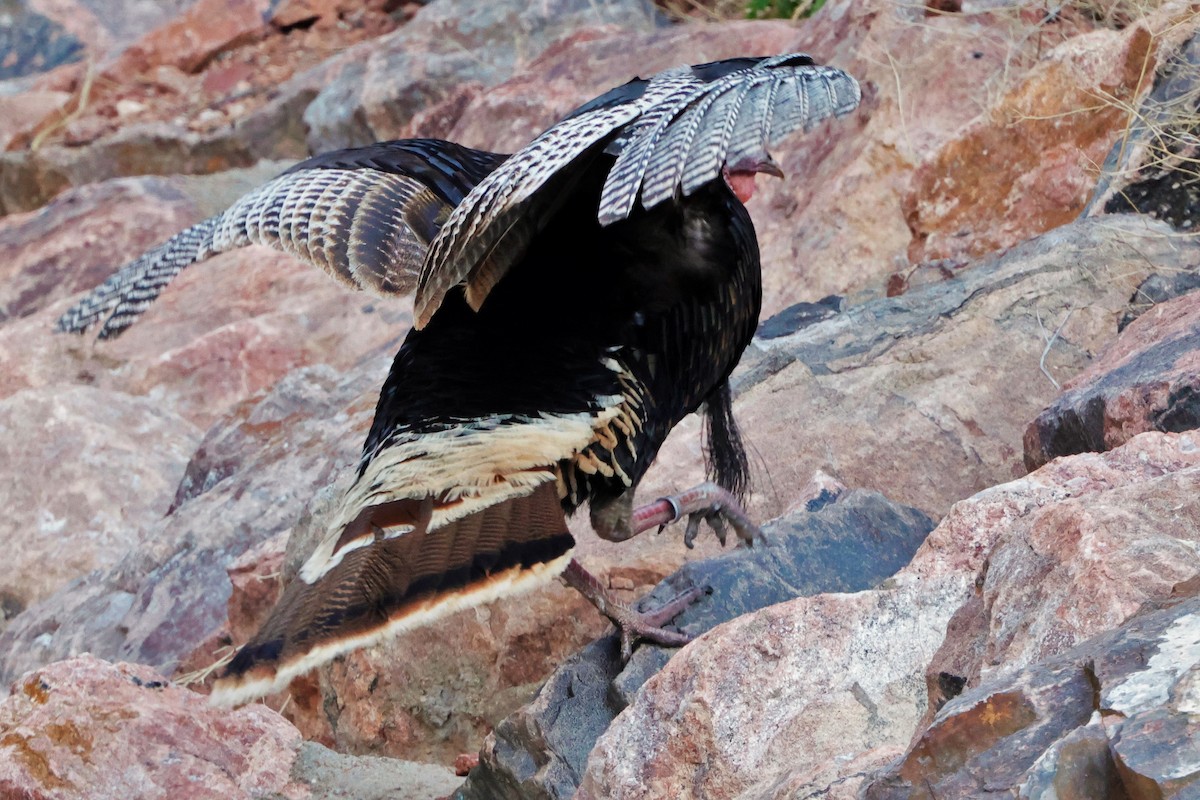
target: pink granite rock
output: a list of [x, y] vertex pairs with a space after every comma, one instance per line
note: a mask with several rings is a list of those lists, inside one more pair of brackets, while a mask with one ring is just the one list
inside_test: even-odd
[[1052, 49], [1026, 74], [1009, 75], [1003, 94], [977, 120], [922, 163], [915, 174], [903, 208], [914, 237], [907, 255], [913, 263], [936, 259], [974, 257], [1009, 246], [1074, 219], [1080, 214], [1098, 178], [1098, 166], [1129, 122], [1130, 106], [1150, 89], [1157, 59], [1194, 31], [1195, 19], [1183, 6], [1166, 5], [1161, 13], [1143, 19], [1122, 31], [1100, 30], [1070, 38]]
[[203, 697], [168, 683], [150, 667], [108, 663], [86, 655], [25, 674], [0, 706], [0, 795], [60, 800], [88, 797], [163, 798], [229, 800], [267, 796], [275, 793], [304, 798], [303, 787], [289, 777], [300, 741], [299, 732], [263, 706], [251, 705], [233, 713], [210, 708]]
[[73, 190], [40, 210], [0, 218], [0, 279], [4, 280], [0, 296], [0, 319], [28, 315], [53, 301], [94, 286], [110, 274], [114, 264], [122, 263], [200, 218], [193, 200], [175, 184], [165, 179], [121, 179]]
[[1095, 362], [1064, 385], [1064, 392], [1029, 425], [1024, 435], [1025, 463], [1032, 470], [1061, 455], [1114, 448], [1139, 433], [1149, 430], [1180, 431], [1200, 427], [1200, 292], [1193, 292], [1153, 306], [1132, 322]]
[[147, 399], [87, 387], [67, 385], [25, 390], [0, 401], [0, 461], [6, 465], [8, 477], [0, 483], [0, 501], [9, 511], [0, 522], [0, 533], [6, 540], [19, 543], [0, 564], [0, 593], [26, 606], [47, 597], [72, 580], [95, 570], [108, 570], [144, 541], [150, 529], [166, 512], [189, 457], [201, 432], [167, 408]]
[[1178, 587], [1200, 576], [1200, 433], [1185, 432], [1176, 436], [1145, 433], [1107, 454], [1088, 453], [1057, 460], [1025, 478], [1032, 491], [1029, 506], [1020, 519], [1004, 522], [1003, 537], [988, 555], [974, 602], [956, 614], [945, 641], [929, 667], [927, 679], [932, 687], [941, 675], [954, 675], [969, 686], [1058, 654], [1093, 635], [1119, 627], [1144, 605], [1165, 602]]
[[[230, 582], [225, 568], [235, 559], [259, 543], [291, 528], [302, 518], [314, 492], [354, 464], [374, 403], [369, 395], [387, 361], [376, 361], [364, 370], [365, 376], [344, 378], [328, 367], [310, 367], [295, 371], [263, 396], [232, 409], [209, 431], [187, 462], [165, 516], [138, 533], [141, 542], [108, 571], [90, 573], [68, 588], [28, 608], [0, 635], [0, 671], [9, 678], [51, 661], [90, 651], [103, 657], [149, 663], [169, 675], [226, 624]], [[124, 501], [123, 493], [117, 491], [88, 505], [94, 513]], [[102, 466], [95, 474], [108, 475]]]
[[[848, 595], [820, 595], [775, 606], [716, 628], [677, 654], [605, 732], [591, 754], [578, 798], [724, 797], [733, 798], [781, 797], [778, 787], [817, 793], [837, 784], [845, 792], [864, 782], [863, 768], [880, 766], [908, 742], [930, 705], [923, 677], [954, 613], [972, 598], [996, 555], [1030, 548], [1026, 527], [1040, 516], [1047, 519], [1074, 506], [1112, 507], [1112, 518], [1145, 516], [1152, 531], [1156, 512], [1144, 510], [1146, 497], [1157, 493], [1156, 508], [1194, 507], [1200, 448], [1192, 435], [1147, 433], [1111, 453], [1065, 458], [1021, 480], [991, 488], [954, 507], [906, 567], [882, 589]], [[1004, 652], [1016, 665], [1066, 649], [1083, 637], [1069, 626], [1083, 624], [1092, 632], [1123, 622], [1136, 610], [1127, 597], [1166, 598], [1180, 577], [1200, 573], [1200, 563], [1190, 546], [1196, 526], [1183, 523], [1164, 532], [1159, 546], [1185, 560], [1177, 565], [1170, 557], [1139, 558], [1140, 576], [1126, 594], [1121, 588], [1126, 573], [1085, 572], [1091, 553], [1085, 546], [1070, 547], [1075, 535], [1068, 526], [1059, 537], [1085, 583], [1072, 598], [1083, 605], [1077, 620], [1069, 603], [1048, 603], [1026, 620], [1019, 602], [1012, 609], [1017, 631], [1036, 631], [1037, 644]], [[1038, 593], [1036, 574], [1013, 574], [1011, 584]]]
[[124, 51], [107, 70], [115, 74], [143, 71], [161, 65], [170, 65], [187, 72], [196, 72], [222, 51], [250, 41], [266, 33], [266, 13], [272, 4], [268, 0], [197, 0], [182, 13], [149, 33]]
[[0, 703], [0, 797], [42, 800], [122, 799], [231, 800], [275, 798], [293, 800], [425, 800], [448, 795], [459, 782], [448, 768], [385, 759], [345, 757], [301, 740], [299, 732], [278, 715], [259, 703], [234, 711], [211, 708], [204, 697], [169, 682], [146, 666], [125, 663], [113, 664], [85, 655], [25, 674], [13, 685], [11, 694]]

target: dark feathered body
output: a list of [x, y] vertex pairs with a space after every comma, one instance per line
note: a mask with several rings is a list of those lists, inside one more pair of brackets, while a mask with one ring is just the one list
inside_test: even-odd
[[[704, 402], [727, 378], [754, 332], [760, 308], [761, 282], [756, 236], [745, 208], [720, 179], [676, 204], [667, 204], [603, 228], [595, 219], [595, 199], [612, 159], [602, 156], [531, 246], [527, 256], [506, 275], [477, 313], [468, 307], [460, 290], [453, 290], [425, 328], [409, 333], [384, 386], [364, 452], [364, 467], [374, 453], [387, 447], [395, 431], [425, 433], [451, 422], [500, 416], [533, 417], [542, 414], [597, 413], [611, 396], [626, 397], [636, 417], [629, 431], [614, 425], [612, 442], [591, 444], [581, 458], [565, 458], [559, 463], [564, 507], [571, 512], [591, 497], [606, 498], [623, 493], [641, 479], [673, 425]], [[613, 469], [610, 475], [593, 467], [595, 459]]]

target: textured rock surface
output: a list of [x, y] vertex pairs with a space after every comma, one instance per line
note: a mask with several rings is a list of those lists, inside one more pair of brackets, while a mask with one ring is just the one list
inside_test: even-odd
[[277, 800], [429, 800], [452, 792], [460, 781], [449, 769], [392, 760], [340, 755], [315, 744], [302, 742], [298, 731], [269, 709], [257, 703], [232, 712], [209, 707], [203, 697], [172, 684], [147, 667], [131, 664], [112, 664], [86, 655], [23, 675], [0, 706], [0, 796], [41, 800], [74, 800], [78, 798], [177, 798], [181, 800], [237, 800], [255, 798]]
[[[93, 571], [111, 569], [130, 550], [145, 544], [145, 535], [167, 509], [200, 431], [170, 411], [146, 399], [79, 386], [27, 390], [0, 401], [0, 458], [11, 472], [0, 485], [0, 502], [9, 511], [0, 522], [0, 537], [19, 544], [0, 564], [0, 595], [25, 607], [48, 596], [72, 580]], [[109, 503], [111, 484], [118, 481], [128, 488], [122, 503]]]
[[[930, 530], [933, 523], [921, 513], [892, 504], [876, 493], [853, 491], [813, 512], [795, 511], [763, 528], [771, 543], [767, 548], [741, 549], [706, 560], [689, 563], [657, 587], [641, 605], [649, 609], [693, 587], [711, 587], [711, 592], [677, 617], [671, 625], [696, 636], [738, 616], [805, 594], [835, 591], [850, 592], [873, 587], [905, 564]], [[665, 664], [676, 651], [649, 645], [640, 646], [627, 664], [620, 664], [617, 636], [611, 635], [592, 644], [553, 673], [532, 703], [502, 722], [485, 743], [480, 763], [456, 798], [567, 798], [577, 790], [590, 749], [618, 712], [633, 701], [642, 685]]]
[[36, 75], [66, 64], [73, 64], [87, 57], [100, 60], [111, 50], [168, 21], [190, 4], [193, 0], [164, 0], [150, 3], [125, 0], [18, 0], [6, 4], [3, 34], [0, 38], [0, 81]]
[[274, 792], [303, 797], [289, 773], [301, 740], [297, 731], [268, 709], [254, 704], [233, 713], [209, 708], [202, 697], [170, 684], [148, 667], [131, 664], [110, 664], [88, 655], [60, 662], [23, 676], [10, 696], [0, 704], [0, 795], [54, 800], [87, 797], [163, 797], [227, 799], [261, 797]]
[[67, 192], [41, 210], [0, 218], [0, 320], [28, 315], [52, 302], [92, 287], [106, 278], [116, 266], [132, 258], [210, 213], [214, 213], [246, 191], [284, 168], [268, 162], [248, 171], [203, 178], [128, 178], [92, 184]]
[[1024, 435], [1026, 465], [1033, 470], [1057, 456], [1116, 447], [1138, 433], [1149, 430], [1182, 431], [1200, 427], [1200, 292], [1193, 292], [1154, 306], [1132, 322], [1093, 364], [1066, 384], [1064, 393], [1033, 420]]
[[[509, 77], [520, 60], [532, 58], [556, 40], [581, 29], [610, 25], [626, 31], [653, 29], [659, 19], [645, 0], [558, 0], [554, 3], [491, 2], [485, 6], [450, 0], [425, 5], [406, 25], [388, 34], [389, 18], [369, 3], [367, 11], [377, 30], [366, 20], [347, 19], [341, 24], [283, 34], [269, 25], [266, 0], [198, 0], [183, 14], [155, 29], [106, 63], [90, 104], [98, 109], [64, 121], [51, 114], [36, 129], [52, 131], [51, 142], [35, 149], [25, 148], [0, 156], [0, 211], [8, 213], [36, 208], [66, 188], [120, 176], [144, 174], [198, 174], [251, 165], [262, 159], [302, 158], [308, 153], [416, 134], [411, 119], [457, 93], [463, 84], [493, 85]], [[148, 110], [160, 106], [183, 113], [175, 116]], [[423, 134], [445, 133], [450, 122]], [[204, 70], [205, 82], [189, 77]]]
[[[195, 481], [175, 501], [176, 507], [164, 518], [146, 528], [141, 546], [128, 552], [111, 570], [94, 572], [30, 608], [0, 636], [0, 668], [7, 681], [29, 669], [88, 650], [103, 658], [131, 660], [152, 665], [169, 675], [178, 662], [223, 625], [231, 586], [224, 567], [255, 544], [293, 526], [302, 516], [312, 491], [354, 462], [373, 407], [370, 382], [342, 381], [328, 368], [315, 367], [297, 371], [256, 402], [238, 408], [209, 433], [184, 469]], [[219, 480], [236, 468], [239, 480]]]
[[[653, 29], [658, 21], [652, 5], [641, 0], [556, 0], [534, 4], [506, 1], [482, 5], [465, 0], [445, 0], [425, 6], [406, 26], [373, 42], [370, 49], [347, 53], [339, 61], [319, 68], [332, 76], [303, 114], [313, 152], [414, 135], [445, 136], [455, 115], [428, 115], [428, 110], [450, 100], [447, 111], [460, 101], [458, 93], [463, 83], [489, 87], [509, 78], [521, 60], [533, 59], [555, 41], [581, 30], [617, 26], [622, 37]], [[426, 122], [441, 119], [433, 129], [415, 130], [412, 121], [422, 111]], [[628, 61], [620, 72], [624, 76], [602, 81], [605, 88], [628, 79]], [[483, 143], [463, 143], [498, 148], [493, 136]]]
[[1193, 597], [1136, 617], [1116, 630], [1093, 638], [1055, 658], [1026, 667], [1009, 676], [992, 680], [948, 703], [903, 759], [864, 789], [866, 800], [894, 798], [974, 798], [990, 794], [1037, 798], [1064, 797], [1103, 800], [1193, 797], [1200, 783], [1200, 729], [1195, 715], [1200, 672], [1200, 599]]
[[914, 238], [907, 254], [912, 262], [943, 258], [973, 257], [1011, 245], [1074, 219], [1084, 208], [1096, 181], [1096, 168], [1128, 124], [1128, 103], [1148, 91], [1159, 44], [1180, 35], [1180, 26], [1195, 25], [1194, 15], [1185, 4], [1167, 4], [1159, 15], [1122, 31], [1100, 30], [1070, 39], [1054, 49], [975, 123], [917, 169], [904, 209]]
[[[1020, 517], [980, 523], [999, 526], [1002, 536], [990, 553], [973, 599], [954, 616], [944, 643], [930, 665], [927, 678], [931, 688], [947, 675], [971, 688], [983, 680], [1053, 656], [1089, 637], [1120, 626], [1145, 604], [1162, 603], [1200, 574], [1200, 433], [1194, 431], [1175, 435], [1146, 433], [1110, 453], [1078, 455], [1055, 461], [1025, 479], [988, 492], [1005, 491], [1026, 506]], [[986, 502], [993, 495], [987, 492], [959, 506]]]
[[[1025, 522], [1032, 516], [1051, 515], [1063, 504], [1094, 502], [1133, 503], [1125, 512], [1134, 514], [1144, 499], [1136, 493], [1158, 491], [1164, 506], [1195, 503], [1194, 483], [1200, 451], [1193, 436], [1147, 433], [1112, 453], [1069, 457], [1020, 480], [994, 487], [956, 505], [927, 539], [909, 565], [879, 589], [851, 594], [823, 594], [773, 606], [716, 628], [679, 653], [641, 691], [598, 742], [589, 759], [579, 798], [816, 796], [836, 784], [841, 792], [853, 792], [871, 768], [880, 768], [905, 748], [928, 706], [962, 689], [962, 683], [931, 673], [927, 696], [926, 667], [943, 641], [952, 616], [971, 608], [994, 555], [1025, 546]], [[1139, 585], [1159, 587], [1147, 597], [1169, 597], [1176, 575], [1193, 575], [1196, 569], [1144, 557], [1140, 565], [1150, 575]], [[1085, 613], [1095, 616], [1102, 607], [1109, 624], [1120, 624], [1138, 608], [1121, 605], [1118, 576], [1110, 584], [1118, 598], [1110, 610], [1100, 597]], [[1036, 649], [1039, 657], [1060, 652], [1080, 639], [1049, 633]], [[1185, 521], [1177, 529], [1183, 551], [1195, 534]], [[1081, 546], [1073, 557], [1086, 565], [1087, 549]], [[1090, 708], [1079, 723], [1061, 723], [1063, 732], [1087, 721]], [[1073, 541], [1070, 527], [1060, 534], [1064, 544]], [[1182, 485], [1164, 492], [1167, 479]], [[1052, 603], [1042, 620], [1054, 620]], [[1072, 623], [1072, 610], [1057, 612]]]
[[1140, 316], [1157, 305], [1196, 290], [1200, 288], [1200, 271], [1191, 270], [1168, 273], [1155, 273], [1142, 282], [1130, 299], [1129, 308], [1122, 317], [1119, 326], [1120, 332]]
[[265, 35], [265, 18], [272, 0], [195, 0], [184, 11], [153, 31], [123, 52], [109, 70], [115, 73], [139, 71], [151, 65], [158, 66], [167, 65], [188, 73], [196, 72], [221, 52]]
[[[449, 796], [462, 781], [452, 771], [444, 767], [379, 757], [345, 755], [308, 742], [301, 745], [291, 768], [291, 778], [311, 792], [312, 800], [434, 800]], [[281, 793], [278, 800], [291, 800], [291, 795]]]

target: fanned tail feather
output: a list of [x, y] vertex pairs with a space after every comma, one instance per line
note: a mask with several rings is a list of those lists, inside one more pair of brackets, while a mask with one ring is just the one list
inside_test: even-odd
[[[334, 565], [310, 583], [300, 577], [292, 581], [269, 618], [253, 639], [241, 648], [215, 686], [210, 700], [217, 705], [235, 705], [283, 689], [292, 678], [350, 651], [434, 621], [456, 611], [537, 587], [555, 578], [569, 563], [574, 545], [553, 481], [537, 486], [530, 494], [504, 501], [430, 531], [428, 505], [433, 498], [407, 500], [368, 508], [347, 529], [354, 543]], [[398, 521], [399, 534], [383, 527]], [[365, 538], [358, 533], [374, 531]]]

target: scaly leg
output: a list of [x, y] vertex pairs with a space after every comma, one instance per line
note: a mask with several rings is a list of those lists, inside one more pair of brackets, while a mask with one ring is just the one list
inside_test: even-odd
[[631, 525], [634, 535], [656, 526], [660, 530], [685, 515], [689, 517], [684, 537], [684, 544], [690, 549], [694, 547], [695, 538], [699, 534], [701, 521], [708, 522], [723, 547], [726, 543], [727, 535], [726, 524], [731, 525], [739, 538], [751, 547], [756, 541], [765, 542], [762, 532], [747, 516], [740, 503], [730, 492], [714, 483], [706, 482], [676, 495], [664, 497], [635, 509], [632, 514]]
[[669, 647], [680, 647], [690, 642], [692, 637], [683, 633], [666, 630], [660, 626], [672, 619], [707, 591], [698, 587], [686, 591], [653, 612], [639, 613], [627, 604], [616, 600], [606, 587], [577, 561], [573, 558], [562, 574], [565, 581], [590, 601], [602, 614], [610, 619], [620, 632], [622, 659], [626, 661], [631, 657], [634, 640], [641, 638]]
[[[732, 526], [740, 539], [748, 544], [765, 540], [759, 528], [751, 522], [735, 496], [715, 483], [706, 482], [681, 493], [660, 499], [632, 510], [632, 491], [603, 502], [593, 497], [591, 509], [592, 528], [603, 538], [613, 541], [622, 541], [651, 528], [661, 529], [687, 515], [688, 520], [683, 542], [691, 549], [704, 521], [712, 528], [723, 546], [727, 543], [727, 525]], [[643, 638], [665, 646], [682, 646], [692, 639], [686, 634], [663, 630], [662, 626], [708, 590], [698, 587], [685, 592], [654, 612], [640, 613], [615, 599], [599, 580], [573, 559], [563, 573], [564, 580], [582, 594], [619, 628], [621, 635], [622, 657], [628, 660], [634, 639]]]

